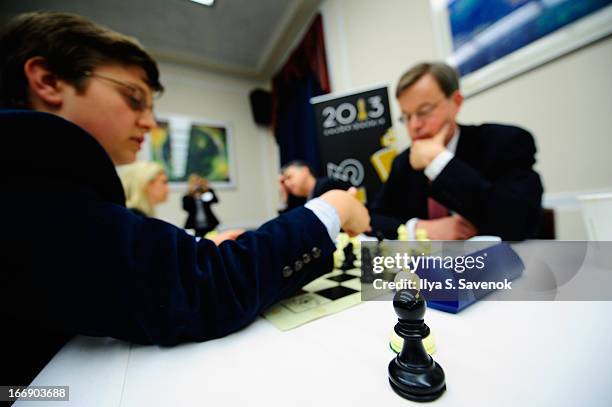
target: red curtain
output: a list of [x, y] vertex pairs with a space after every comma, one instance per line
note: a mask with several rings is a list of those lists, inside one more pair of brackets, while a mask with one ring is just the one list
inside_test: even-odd
[[275, 136], [279, 145], [281, 156], [281, 164], [296, 159], [301, 159], [310, 163], [314, 168], [318, 168], [318, 146], [314, 124], [314, 117], [309, 101], [311, 97], [330, 92], [329, 80], [326, 59], [322, 19], [321, 15], [317, 14], [301, 42], [292, 53], [286, 63], [273, 78], [272, 103], [272, 122]]
[[286, 93], [292, 88], [291, 84], [297, 81], [304, 81], [310, 73], [315, 77], [321, 90], [325, 93], [330, 93], [330, 89], [325, 50], [322, 19], [321, 15], [317, 14], [314, 20], [300, 43], [292, 53], [285, 64], [273, 78], [273, 126], [275, 126], [278, 112], [278, 104]]

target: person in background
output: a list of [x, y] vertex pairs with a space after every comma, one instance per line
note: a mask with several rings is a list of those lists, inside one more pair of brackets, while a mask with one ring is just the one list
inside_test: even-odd
[[325, 177], [315, 178], [313, 170], [309, 164], [301, 160], [294, 160], [284, 165], [281, 169], [281, 174], [279, 177], [279, 185], [281, 193], [281, 197], [284, 207], [278, 212], [283, 213], [294, 208], [302, 206], [308, 201], [319, 196], [328, 191], [336, 189], [343, 190], [348, 190], [352, 185], [342, 181]]
[[167, 201], [169, 192], [168, 182], [168, 178], [162, 165], [156, 162], [140, 161], [121, 167], [119, 172], [126, 198], [126, 207], [130, 209], [135, 213], [142, 216], [155, 217], [155, 206]]
[[[133, 163], [147, 133], [156, 127], [153, 111], [154, 94], [163, 89], [155, 59], [135, 40], [74, 14], [53, 12], [23, 13], [0, 27], [0, 122], [6, 154], [0, 162], [2, 173], [11, 174], [6, 185], [18, 199], [0, 199], [4, 235], [0, 279], [0, 319], [7, 329], [0, 352], [0, 384], [28, 385], [60, 348], [76, 335], [111, 337], [136, 343], [170, 346], [189, 341], [203, 341], [222, 337], [248, 326], [263, 310], [295, 292], [314, 279], [332, 270], [334, 243], [341, 227], [352, 236], [369, 230], [370, 217], [365, 207], [347, 191], [330, 191], [296, 209], [220, 245], [208, 239], [198, 240], [181, 229], [158, 219], [136, 215], [125, 207], [125, 196], [115, 166]], [[53, 183], [40, 183], [40, 173], [53, 174]], [[53, 196], [41, 209], [40, 196]]]
[[218, 226], [219, 222], [217, 218], [212, 211], [211, 205], [219, 201], [214, 191], [210, 186], [207, 179], [195, 173], [189, 176], [188, 181], [188, 190], [186, 195], [182, 199], [182, 205], [184, 210], [188, 212], [188, 217], [186, 221], [185, 228], [195, 230], [195, 235], [201, 237], [213, 230]]
[[412, 145], [394, 159], [389, 177], [370, 208], [373, 229], [389, 238], [396, 238], [398, 226], [406, 224], [409, 239], [414, 239], [417, 229], [424, 230], [430, 240], [462, 240], [478, 235], [496, 235], [505, 240], [522, 240], [536, 235], [539, 228], [543, 188], [538, 173], [534, 171], [536, 147], [532, 135], [519, 127], [489, 123], [478, 125], [460, 125], [455, 121], [464, 100], [459, 88], [458, 73], [451, 67], [443, 63], [420, 63], [408, 70], [400, 79], [396, 88], [396, 96], [402, 112], [401, 121], [406, 125]]

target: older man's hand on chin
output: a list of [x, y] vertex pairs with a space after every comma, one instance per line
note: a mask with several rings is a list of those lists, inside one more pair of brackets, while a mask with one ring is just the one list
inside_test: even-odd
[[417, 139], [413, 139], [410, 149], [410, 165], [416, 170], [421, 170], [428, 166], [438, 154], [445, 150], [446, 143], [451, 126], [448, 123], [443, 126], [439, 132], [432, 137]]

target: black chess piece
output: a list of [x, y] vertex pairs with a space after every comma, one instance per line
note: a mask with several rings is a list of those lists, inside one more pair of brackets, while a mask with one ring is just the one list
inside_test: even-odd
[[405, 340], [401, 352], [389, 363], [388, 370], [390, 385], [397, 394], [409, 400], [422, 402], [434, 400], [441, 396], [446, 389], [444, 372], [442, 368], [425, 350], [422, 340], [429, 335], [430, 331], [423, 319], [426, 309], [426, 303], [417, 290], [399, 290], [394, 296], [393, 305], [399, 320], [394, 329], [399, 336]]
[[374, 281], [375, 277], [373, 270], [373, 262], [371, 252], [369, 247], [364, 247], [362, 244], [361, 267], [361, 283], [370, 284]]
[[357, 258], [353, 252], [353, 246], [352, 242], [349, 242], [345, 247], [343, 250], [345, 258], [340, 268], [341, 270], [345, 271], [350, 270], [355, 268], [354, 262], [358, 259]]

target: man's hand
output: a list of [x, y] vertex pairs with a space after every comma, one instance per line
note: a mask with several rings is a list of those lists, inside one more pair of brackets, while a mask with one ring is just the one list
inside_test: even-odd
[[202, 177], [200, 179], [200, 185], [204, 192], [209, 191], [210, 189], [209, 183], [207, 179]]
[[245, 232], [245, 230], [243, 229], [232, 229], [234, 230], [229, 230], [222, 232], [215, 236], [210, 239], [211, 240], [218, 246], [219, 245], [224, 241], [229, 240], [234, 240], [239, 236]]
[[287, 203], [289, 192], [288, 188], [287, 187], [284, 182], [285, 178], [283, 175], [279, 175], [278, 179], [280, 194], [281, 192], [281, 198], [283, 203]]
[[415, 229], [425, 229], [427, 232], [427, 237], [432, 240], [465, 240], [475, 236], [478, 232], [474, 225], [466, 219], [456, 213], [455, 215], [429, 220], [419, 220], [416, 224]]
[[447, 122], [437, 134], [432, 137], [418, 140], [413, 140], [410, 150], [410, 165], [416, 170], [421, 170], [428, 166], [435, 157], [445, 149], [445, 142], [447, 134], [449, 130], [449, 125]]
[[368, 212], [364, 205], [355, 198], [356, 188], [349, 192], [340, 190], [330, 190], [319, 197], [334, 207], [340, 218], [341, 227], [345, 232], [351, 236], [355, 236], [361, 233], [366, 232], [371, 230], [370, 225], [370, 217]]

